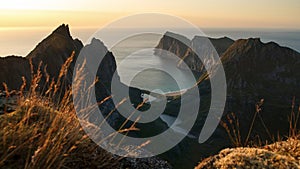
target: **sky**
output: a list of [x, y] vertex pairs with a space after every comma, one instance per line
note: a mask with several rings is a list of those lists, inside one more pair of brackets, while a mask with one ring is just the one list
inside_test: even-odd
[[150, 12], [169, 14], [181, 17], [200, 27], [233, 28], [275, 28], [300, 29], [300, 0], [247, 0], [63, 0], [9, 0], [7, 1], [2, 1], [0, 7], [0, 28], [11, 27], [51, 27], [59, 25], [66, 22], [74, 27], [100, 27], [112, 21], [125, 16], [139, 13]]

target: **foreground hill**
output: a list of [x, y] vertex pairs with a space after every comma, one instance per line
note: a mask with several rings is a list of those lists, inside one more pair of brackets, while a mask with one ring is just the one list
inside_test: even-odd
[[216, 168], [222, 169], [235, 168], [258, 168], [256, 169], [272, 168], [276, 169], [277, 168], [300, 168], [300, 140], [291, 138], [286, 141], [277, 142], [260, 148], [237, 148], [225, 149], [220, 152], [217, 155], [207, 158], [201, 162], [199, 164], [195, 169], [206, 169], [211, 168], [209, 169]]

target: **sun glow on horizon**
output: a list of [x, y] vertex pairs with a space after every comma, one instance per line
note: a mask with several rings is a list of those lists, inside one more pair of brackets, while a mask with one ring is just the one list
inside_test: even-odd
[[231, 27], [254, 28], [287, 28], [300, 29], [300, 1], [296, 0], [288, 0], [284, 1], [276, 0], [255, 0], [251, 1], [229, 0], [214, 0], [208, 1], [190, 0], [186, 1], [178, 0], [153, 0], [149, 1], [131, 0], [84, 0], [86, 1], [78, 0], [10, 0], [1, 2], [0, 9], [0, 27], [19, 27], [42, 26], [54, 26], [63, 23], [68, 23], [73, 26], [95, 26], [104, 25], [113, 20], [132, 14], [148, 12], [163, 13], [182, 17], [201, 27]]

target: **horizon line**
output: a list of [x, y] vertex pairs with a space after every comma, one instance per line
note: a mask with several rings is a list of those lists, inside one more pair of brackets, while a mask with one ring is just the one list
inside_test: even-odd
[[[241, 27], [230, 27], [222, 26], [224, 27], [206, 26], [201, 27], [197, 25], [200, 30], [203, 29], [207, 29], [216, 30], [220, 31], [220, 29], [229, 30], [247, 30], [245, 29], [254, 30], [274, 30], [281, 31], [279, 30], [286, 31], [288, 30], [293, 31], [300, 31], [300, 28], [284, 27]], [[56, 26], [21, 26], [23, 25], [17, 26], [0, 26], [0, 30], [7, 29], [51, 29], [56, 29], [56, 28], [65, 23], [61, 23]], [[104, 27], [106, 26], [90, 26], [92, 25], [84, 26], [73, 26], [69, 24], [65, 24], [68, 25], [70, 29], [100, 29]], [[137, 27], [135, 27], [125, 26], [127, 27], [112, 27], [112, 29], [137, 29]], [[169, 28], [188, 29], [190, 28], [182, 27], [169, 27]], [[154, 29], [159, 29], [163, 27], [150, 27]], [[145, 28], [145, 29], [149, 27], [138, 27], [139, 28]]]

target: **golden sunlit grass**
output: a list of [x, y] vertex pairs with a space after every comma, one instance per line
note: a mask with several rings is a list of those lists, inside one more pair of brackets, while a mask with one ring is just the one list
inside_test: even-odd
[[[264, 101], [262, 100], [256, 104], [256, 111], [250, 125], [246, 138], [242, 139], [240, 128], [240, 123], [238, 117], [233, 113], [228, 114], [225, 119], [226, 120], [220, 122], [220, 125], [224, 128], [227, 133], [232, 146], [236, 148], [227, 148], [222, 150], [216, 155], [205, 159], [198, 164], [194, 169], [219, 168], [223, 169], [232, 168], [261, 168], [259, 169], [268, 168], [300, 168], [300, 134], [298, 126], [297, 126], [300, 113], [300, 106], [297, 112], [295, 112], [295, 97], [292, 102], [291, 113], [289, 119], [289, 134], [286, 141], [282, 141], [282, 139], [278, 135], [277, 141], [273, 138], [259, 113], [262, 113], [261, 107]], [[258, 135], [257, 141], [253, 140], [250, 136], [254, 126], [254, 122], [258, 116], [266, 132], [273, 143], [269, 145], [261, 146], [268, 143], [262, 143]]]
[[[250, 125], [247, 133], [246, 138], [242, 139], [241, 133], [240, 124], [239, 120], [235, 113], [231, 113], [227, 114], [226, 118], [220, 122], [220, 125], [224, 128], [233, 147], [250, 146], [262, 146], [263, 144], [259, 136], [256, 137], [257, 140], [250, 139], [251, 134], [254, 126], [254, 122], [256, 121], [258, 117], [268, 136], [270, 141], [275, 142], [275, 136], [271, 134], [263, 119], [261, 115], [262, 111], [261, 107], [263, 104], [264, 100], [262, 98], [255, 106], [255, 112]], [[291, 111], [290, 115], [289, 116], [289, 133], [286, 138], [292, 138], [297, 139], [300, 135], [299, 126], [297, 126], [299, 117], [300, 115], [300, 106], [296, 112], [295, 111], [295, 97], [292, 102]], [[281, 141], [283, 139], [278, 136], [277, 141]]]
[[[62, 92], [62, 86], [64, 86], [64, 80], [73, 57], [70, 57], [61, 68], [57, 81], [51, 80], [46, 73], [46, 84], [40, 88], [44, 91], [39, 91], [39, 85], [42, 78], [41, 63], [35, 74], [32, 67], [32, 80], [30, 84], [29, 92], [23, 93], [26, 86], [26, 81], [23, 77], [23, 83], [18, 94], [18, 103], [16, 111], [0, 116], [0, 168], [82, 168], [88, 166], [96, 168], [115, 168], [117, 165], [117, 159], [110, 154], [100, 148], [90, 140], [81, 127], [75, 112], [72, 101], [72, 93], [70, 88]], [[6, 89], [7, 97], [10, 92]]]

